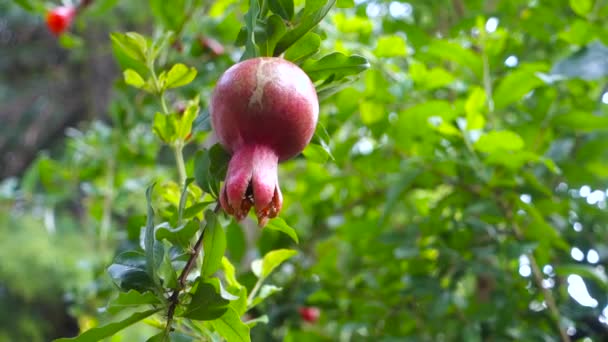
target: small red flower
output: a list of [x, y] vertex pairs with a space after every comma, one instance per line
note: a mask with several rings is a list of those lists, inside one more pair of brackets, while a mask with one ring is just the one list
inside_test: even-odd
[[47, 13], [46, 18], [46, 22], [49, 29], [54, 35], [58, 36], [62, 34], [71, 24], [75, 16], [76, 12], [76, 8], [69, 6], [60, 6], [62, 7], [57, 7]]

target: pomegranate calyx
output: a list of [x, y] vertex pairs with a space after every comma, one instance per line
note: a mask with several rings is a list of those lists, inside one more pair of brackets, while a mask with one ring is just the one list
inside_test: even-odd
[[278, 182], [277, 174], [278, 156], [273, 150], [265, 146], [256, 145], [252, 146], [244, 146], [236, 151], [229, 162], [225, 183], [220, 195], [220, 202], [223, 208], [229, 215], [233, 215], [239, 222], [247, 216], [250, 209], [254, 206], [259, 226], [264, 227], [269, 219], [276, 217], [282, 206], [282, 197]]

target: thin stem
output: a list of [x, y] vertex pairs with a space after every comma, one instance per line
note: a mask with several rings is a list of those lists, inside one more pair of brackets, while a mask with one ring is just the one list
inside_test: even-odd
[[174, 146], [174, 151], [179, 177], [180, 182], [180, 186], [183, 186], [186, 182], [187, 176], [184, 159], [183, 156], [183, 143], [179, 140]]
[[[177, 286], [169, 298], [169, 307], [167, 313], [167, 320], [165, 328], [165, 337], [171, 332], [174, 314], [176, 308], [179, 303], [179, 294], [186, 286], [186, 281], [189, 274], [192, 270], [201, 251], [203, 242], [204, 234], [206, 230], [204, 227], [193, 248], [189, 258], [178, 279]], [[219, 202], [214, 209], [214, 213], [218, 213], [221, 209]]]
[[169, 114], [168, 106], [167, 106], [164, 95], [164, 91], [163, 93], [160, 93], [160, 98], [161, 104], [163, 111], [164, 114], [167, 115]]
[[247, 304], [248, 308], [250, 307], [257, 293], [261, 287], [265, 279], [263, 278], [259, 278], [254, 286], [247, 299]]
[[[533, 253], [527, 253], [526, 255], [529, 260], [533, 275], [536, 285], [542, 292], [551, 315], [559, 332], [560, 336], [562, 342], [571, 342], [571, 340], [565, 329], [561, 326], [561, 315], [552, 292], [543, 285], [543, 276], [539, 266]], [[519, 226], [513, 217], [513, 209], [508, 203], [500, 202], [499, 204], [505, 212], [505, 216], [512, 222], [513, 233], [518, 240], [522, 240], [523, 236]]]
[[537, 287], [539, 287], [543, 293], [545, 300], [559, 331], [562, 342], [570, 342], [571, 340], [565, 329], [561, 326], [561, 315], [558, 308], [554, 297], [551, 291], [543, 285], [543, 276], [541, 271], [535, 258], [532, 253], [528, 253], [527, 256], [530, 262], [530, 264]]

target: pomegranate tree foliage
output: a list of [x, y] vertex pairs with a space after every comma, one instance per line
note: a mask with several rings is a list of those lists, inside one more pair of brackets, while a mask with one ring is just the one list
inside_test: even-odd
[[[111, 336], [132, 340], [165, 341], [215, 340], [243, 341], [568, 340], [585, 337], [607, 339], [608, 278], [605, 272], [608, 238], [606, 209], [608, 122], [606, 115], [606, 17], [608, 5], [598, 1], [398, 1], [250, 0], [121, 2], [96, 0], [79, 13], [71, 31], [59, 39], [76, 56], [87, 55], [87, 47], [103, 43], [78, 36], [91, 25], [102, 22], [112, 26], [107, 44], [121, 70], [104, 119], [69, 131], [63, 152], [51, 158], [42, 153], [20, 180], [2, 183], [3, 243], [13, 244], [18, 236], [20, 249], [0, 248], [3, 261], [16, 255], [23, 264], [31, 265], [36, 278], [52, 281], [53, 291], [74, 297], [70, 310], [78, 316], [82, 334], [72, 340], [95, 341]], [[207, 106], [215, 81], [232, 63], [257, 56], [281, 56], [298, 64], [314, 82], [321, 101], [320, 122], [312, 142], [300, 156], [279, 166], [285, 209], [261, 231], [248, 221], [240, 225], [218, 212], [216, 202], [229, 156], [212, 140]], [[15, 228], [35, 221], [40, 209], [60, 219], [31, 230], [54, 239], [78, 236], [89, 243], [46, 254], [67, 256], [60, 269], [27, 258], [38, 250]], [[18, 267], [1, 267], [0, 283], [12, 293], [45, 291], [14, 276], [28, 272]], [[321, 314], [317, 322], [306, 322], [297, 314], [303, 306], [319, 307]], [[14, 1], [42, 18], [45, 4], [35, 0]], [[574, 285], [581, 276], [592, 299], [581, 300], [582, 287]], [[78, 266], [72, 253], [82, 252]]]

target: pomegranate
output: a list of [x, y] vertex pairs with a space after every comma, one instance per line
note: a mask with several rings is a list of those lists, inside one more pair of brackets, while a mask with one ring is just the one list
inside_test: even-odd
[[54, 35], [58, 36], [62, 34], [70, 25], [74, 18], [76, 13], [76, 8], [71, 6], [61, 6], [55, 8], [46, 14], [46, 22], [49, 29]]
[[225, 183], [220, 194], [220, 202], [224, 210], [238, 220], [242, 220], [253, 206], [261, 228], [271, 219], [277, 216], [282, 206], [282, 195], [279, 187], [277, 172], [278, 163], [286, 160], [300, 153], [310, 141], [314, 133], [319, 111], [318, 99], [314, 86], [308, 76], [296, 65], [281, 58], [271, 57], [262, 57], [243, 61], [229, 68], [220, 78], [214, 90], [209, 108], [213, 127], [219, 141], [232, 155], [228, 168]]
[[315, 323], [318, 319], [320, 315], [320, 310], [316, 307], [301, 307], [299, 310], [300, 317], [305, 321], [311, 323]]

